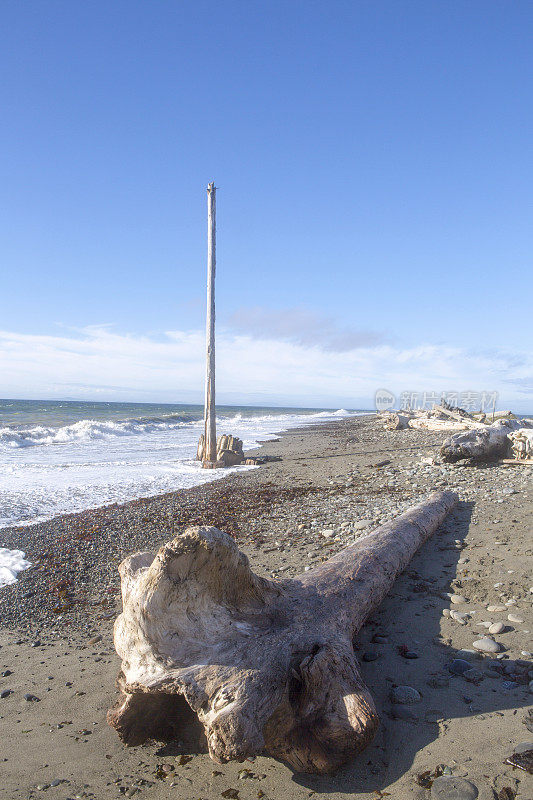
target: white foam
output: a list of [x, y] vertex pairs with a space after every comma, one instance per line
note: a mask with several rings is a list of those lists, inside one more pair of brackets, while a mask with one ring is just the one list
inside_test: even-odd
[[30, 562], [26, 561], [24, 552], [17, 550], [12, 550], [0, 547], [0, 587], [14, 583], [17, 579], [17, 573], [31, 566]]
[[[224, 477], [228, 471], [205, 471], [195, 459], [198, 438], [203, 429], [203, 420], [187, 421], [174, 415], [165, 418], [97, 421], [89, 419], [55, 428], [40, 425], [0, 429], [0, 527], [29, 524], [59, 515], [187, 488]], [[217, 422], [218, 434], [230, 433], [242, 439], [245, 449], [250, 449], [274, 434], [298, 426], [313, 424], [349, 415], [344, 409], [333, 412], [266, 414], [262, 416], [220, 416]], [[252, 467], [236, 467], [236, 471]]]

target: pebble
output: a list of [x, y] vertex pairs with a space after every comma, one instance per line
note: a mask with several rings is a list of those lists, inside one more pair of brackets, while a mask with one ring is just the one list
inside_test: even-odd
[[461, 612], [454, 610], [450, 610], [450, 617], [462, 625], [466, 625], [468, 621], [469, 615], [465, 612]]
[[474, 642], [473, 647], [482, 652], [489, 653], [499, 653], [501, 649], [501, 645], [493, 640], [488, 638], [484, 638]]
[[365, 652], [362, 657], [363, 662], [370, 662], [374, 661], [378, 659], [378, 654], [374, 652]]
[[451, 776], [440, 776], [434, 780], [431, 789], [431, 800], [475, 800], [478, 796], [478, 791], [476, 786], [463, 778]]
[[395, 687], [391, 690], [390, 697], [393, 704], [411, 704], [420, 702], [421, 696], [419, 692], [412, 687], [405, 685]]
[[477, 685], [484, 679], [484, 675], [476, 668], [470, 668], [463, 673], [463, 677], [468, 681]]
[[456, 651], [456, 658], [462, 658], [468, 660], [470, 659], [479, 658], [479, 653], [475, 650], [463, 648]]
[[488, 627], [488, 632], [491, 634], [498, 634], [502, 633], [505, 629], [505, 627], [506, 627], [504, 623], [500, 621], [490, 625], [489, 629]]
[[351, 527], [355, 530], [363, 530], [367, 528], [371, 525], [371, 521], [359, 521], [361, 522], [356, 522], [351, 525]]
[[8, 689], [6, 689], [1, 692], [0, 693], [0, 699], [4, 699], [8, 697], [12, 692], [12, 690]]
[[28, 693], [24, 695], [24, 699], [29, 702], [39, 702], [40, 700], [38, 697], [30, 693]]
[[91, 645], [92, 645], [96, 644], [102, 640], [102, 636], [101, 635], [97, 635], [92, 638], [88, 640], [88, 644]]
[[513, 752], [517, 754], [533, 749], [533, 742], [531, 741], [525, 741], [527, 742], [522, 742], [520, 743], [515, 747]]
[[451, 603], [455, 604], [459, 604], [468, 603], [467, 599], [463, 596], [458, 594], [451, 594], [450, 599]]
[[472, 669], [472, 664], [465, 660], [461, 659], [454, 659], [448, 666], [448, 670], [453, 674], [458, 675], [462, 675], [468, 670]]
[[511, 622], [518, 624], [523, 624], [524, 620], [518, 616], [513, 614], [509, 614], [507, 619]]
[[491, 605], [487, 606], [487, 611], [492, 612], [502, 612], [507, 610], [507, 607], [503, 605]]

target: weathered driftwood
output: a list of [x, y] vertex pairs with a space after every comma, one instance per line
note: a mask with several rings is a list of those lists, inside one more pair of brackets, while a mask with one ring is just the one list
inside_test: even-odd
[[408, 421], [408, 427], [419, 430], [438, 431], [448, 432], [452, 431], [456, 432], [471, 429], [471, 424], [466, 425], [463, 423], [455, 420], [447, 419], [441, 419], [431, 416], [421, 417], [414, 417]]
[[216, 264], [216, 188], [212, 181], [207, 188], [208, 224], [207, 288], [206, 341], [206, 372], [205, 395], [204, 461], [206, 466], [211, 465], [216, 459], [216, 420], [215, 397], [215, 286]]
[[441, 448], [440, 453], [444, 460], [451, 463], [464, 459], [470, 459], [480, 461], [487, 461], [505, 457], [510, 449], [509, 433], [524, 427], [529, 427], [522, 421], [507, 419], [501, 419], [489, 426], [484, 425], [464, 433], [457, 433], [446, 439]]
[[123, 665], [118, 684], [123, 696], [107, 717], [126, 744], [137, 745], [149, 738], [163, 739], [182, 738], [193, 710], [202, 724], [211, 757], [218, 762], [243, 759], [264, 752], [287, 762], [298, 772], [330, 772], [369, 744], [377, 730], [378, 716], [368, 689], [363, 682], [351, 640], [420, 546], [433, 533], [457, 503], [456, 494], [441, 491], [318, 567], [292, 580], [270, 581], [254, 575], [232, 538], [215, 528], [190, 528], [154, 553], [141, 551], [121, 563], [123, 611], [115, 623], [114, 642]]
[[464, 411], [459, 412], [458, 410], [450, 409], [441, 405], [434, 405], [434, 410], [440, 414], [449, 417], [457, 422], [461, 423], [465, 427], [479, 427], [479, 425], [482, 420], [476, 420], [471, 415]]
[[407, 413], [397, 412], [391, 412], [384, 415], [384, 428], [387, 430], [400, 430], [406, 428], [411, 417], [411, 415]]
[[216, 442], [215, 460], [208, 458], [205, 443], [205, 437], [203, 433], [200, 438], [197, 450], [197, 460], [202, 461], [204, 466], [213, 468], [233, 466], [244, 462], [243, 442], [239, 438], [226, 434], [219, 436]]
[[516, 460], [533, 460], [533, 429], [521, 428], [507, 435], [511, 443], [511, 450], [513, 455]]

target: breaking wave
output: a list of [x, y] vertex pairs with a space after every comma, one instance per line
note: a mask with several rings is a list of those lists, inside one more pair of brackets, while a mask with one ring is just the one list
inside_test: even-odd
[[[25, 427], [13, 426], [0, 428], [0, 448], [26, 448], [39, 446], [84, 443], [99, 440], [111, 440], [121, 437], [140, 435], [156, 432], [170, 431], [180, 428], [196, 426], [202, 420], [176, 414], [150, 418], [128, 419], [119, 421], [86, 419], [78, 422], [60, 427], [50, 427], [39, 425]], [[347, 416], [351, 413], [343, 409], [335, 411], [327, 411], [305, 414], [287, 414], [256, 416], [244, 416], [240, 413], [229, 416], [221, 415], [217, 420], [217, 424], [224, 425], [231, 421], [255, 427], [266, 422], [277, 422], [281, 425], [293, 422], [297, 419], [303, 423], [318, 419]]]

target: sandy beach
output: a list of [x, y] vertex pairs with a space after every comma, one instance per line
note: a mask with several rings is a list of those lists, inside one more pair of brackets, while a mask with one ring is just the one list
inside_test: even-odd
[[[462, 778], [476, 786], [480, 800], [533, 799], [533, 777], [503, 762], [517, 747], [533, 741], [533, 695], [528, 685], [533, 677], [533, 580], [530, 573], [533, 528], [532, 467], [442, 465], [436, 457], [443, 435], [412, 430], [387, 432], [369, 415], [290, 431], [253, 451], [273, 459], [257, 469], [234, 473], [213, 484], [63, 517], [29, 527], [2, 530], [2, 545], [23, 550], [34, 566], [20, 574], [18, 582], [0, 589], [0, 799], [136, 797], [157, 800], [232, 797], [240, 800], [325, 798], [387, 798], [429, 800], [431, 777], [441, 774]], [[441, 487], [456, 489], [461, 499], [458, 507], [429, 542], [423, 546], [356, 640], [355, 647], [382, 721], [372, 746], [333, 776], [298, 775], [271, 758], [259, 757], [244, 764], [217, 765], [185, 741], [126, 748], [106, 722], [106, 711], [116, 700], [115, 680], [120, 666], [112, 642], [113, 622], [120, 610], [118, 563], [132, 551], [156, 548], [191, 524], [213, 524], [232, 534], [258, 574], [276, 578], [292, 577], [324, 560]], [[473, 651], [473, 642], [497, 621], [504, 624], [494, 638], [503, 646], [500, 654], [486, 655]], [[393, 703], [390, 692], [397, 686], [412, 686], [421, 696], [414, 704]], [[457, 659], [472, 664], [466, 678]], [[417, 656], [404, 658], [406, 648]]]

